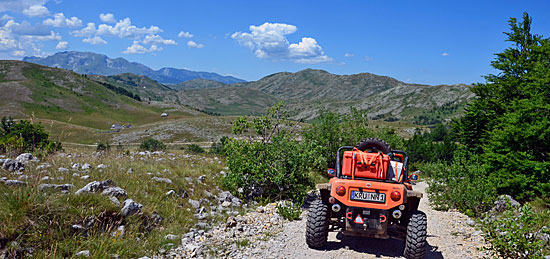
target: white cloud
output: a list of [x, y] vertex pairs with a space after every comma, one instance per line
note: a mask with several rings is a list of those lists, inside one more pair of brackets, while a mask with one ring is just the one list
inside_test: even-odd
[[193, 41], [188, 41], [187, 44], [188, 47], [191, 48], [202, 48], [205, 46], [202, 44], [200, 44]]
[[2, 26], [0, 26], [0, 56], [7, 58], [17, 58], [21, 56], [28, 55], [43, 56], [45, 53], [41, 51], [39, 47], [42, 45], [41, 41], [61, 41], [62, 38], [60, 34], [50, 30], [44, 25], [40, 24], [32, 25], [25, 21], [21, 23], [18, 23], [13, 20], [9, 20]]
[[1, 17], [0, 18], [1, 21], [5, 20], [9, 20], [14, 19], [13, 17], [6, 14], [5, 14]]
[[98, 45], [103, 44], [101, 45], [107, 44], [107, 41], [98, 36], [94, 36], [96, 37], [89, 37], [82, 40], [85, 43], [93, 44], [94, 45]]
[[82, 20], [81, 20], [76, 17], [66, 18], [63, 13], [57, 13], [54, 15], [54, 19], [49, 18], [43, 21], [43, 24], [48, 25], [55, 27], [78, 27], [82, 26]]
[[128, 54], [142, 54], [150, 52], [159, 51], [161, 51], [163, 48], [156, 45], [153, 45], [148, 49], [140, 44], [139, 41], [134, 41], [132, 45], [126, 49], [123, 53]]
[[355, 54], [345, 53], [344, 56], [347, 57], [353, 57], [354, 55]]
[[449, 56], [449, 54], [445, 52], [440, 55], [442, 56]]
[[168, 39], [169, 40], [164, 40], [161, 36], [157, 35], [147, 35], [142, 42], [142, 43], [147, 44], [156, 44], [173, 45], [177, 45], [177, 44], [174, 40]]
[[93, 22], [89, 22], [86, 27], [80, 30], [72, 31], [70, 34], [76, 37], [90, 37], [98, 32], [97, 31], [95, 24]]
[[39, 17], [49, 15], [49, 11], [48, 10], [45, 6], [41, 5], [33, 5], [23, 10], [23, 14], [24, 14], [31, 17]]
[[97, 34], [102, 35], [114, 36], [122, 38], [127, 38], [136, 39], [142, 36], [146, 35], [150, 35], [157, 34], [164, 31], [159, 28], [159, 27], [151, 25], [149, 28], [143, 27], [139, 28], [131, 24], [130, 18], [125, 18], [124, 20], [120, 20], [113, 26], [105, 24], [98, 25]]
[[297, 31], [296, 26], [287, 24], [267, 22], [259, 26], [250, 25], [250, 33], [240, 32], [235, 32], [230, 36], [240, 44], [248, 47], [255, 52], [256, 57], [261, 58], [291, 60], [297, 63], [320, 63], [331, 62], [333, 59], [325, 55], [321, 47], [314, 38], [307, 37], [303, 37], [299, 43], [290, 44], [286, 36]]
[[185, 37], [183, 38], [192, 38], [194, 35], [188, 32], [180, 31], [178, 35], [179, 38]]
[[104, 14], [102, 12], [99, 16], [101, 21], [107, 23], [116, 23], [116, 21], [113, 14], [112, 13], [108, 13]]
[[65, 41], [61, 41], [56, 45], [56, 49], [60, 50], [61, 49], [66, 49], [68, 46], [68, 42]]
[[4, 0], [0, 1], [0, 12], [11, 12], [22, 13], [22, 11], [29, 8], [30, 6], [39, 5], [41, 6], [45, 4], [46, 0]]

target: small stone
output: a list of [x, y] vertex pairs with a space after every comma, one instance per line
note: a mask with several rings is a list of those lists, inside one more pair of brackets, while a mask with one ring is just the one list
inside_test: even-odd
[[38, 187], [39, 190], [42, 191], [50, 189], [56, 189], [62, 191], [67, 191], [75, 187], [71, 184], [40, 184]]
[[131, 174], [135, 171], [131, 168], [130, 168], [127, 170], [127, 174]]
[[81, 168], [83, 170], [87, 170], [91, 168], [91, 165], [87, 163], [86, 163], [82, 165]]
[[27, 183], [19, 180], [5, 180], [4, 183], [5, 185], [12, 186], [23, 186], [27, 185]]
[[169, 234], [164, 237], [164, 238], [168, 240], [176, 240], [178, 237], [177, 236], [172, 234]]
[[125, 217], [131, 215], [140, 211], [142, 207], [142, 204], [137, 203], [131, 199], [126, 199], [123, 204], [123, 209], [122, 207], [121, 214]]
[[164, 195], [169, 196], [175, 195], [176, 192], [174, 190], [170, 190]]
[[259, 213], [261, 213], [265, 212], [265, 211], [264, 207], [260, 206], [261, 207], [257, 207], [256, 211]]
[[206, 178], [206, 175], [202, 175], [197, 178], [197, 179], [199, 182], [203, 182]]
[[112, 237], [118, 238], [122, 238], [124, 235], [125, 231], [125, 227], [122, 225], [118, 227], [117, 230], [113, 231], [111, 234]]
[[114, 186], [116, 187], [109, 187], [103, 190], [102, 193], [103, 195], [112, 196], [119, 198], [127, 198], [128, 196], [125, 190], [119, 187], [118, 187]]
[[224, 201], [221, 205], [221, 206], [226, 207], [227, 207], [231, 206], [231, 202], [227, 201]]
[[173, 181], [167, 178], [155, 177], [154, 176], [151, 180], [153, 181], [167, 183], [167, 184], [171, 184], [172, 182]]
[[113, 196], [109, 196], [109, 201], [110, 199], [111, 203], [117, 207], [120, 207], [120, 202], [117, 198]]
[[470, 226], [475, 226], [476, 222], [471, 219], [467, 219], [469, 220], [466, 220], [466, 224]]
[[23, 153], [16, 157], [18, 158], [14, 159], [18, 162], [22, 163], [33, 162], [38, 162], [38, 159], [34, 157], [31, 153]]
[[82, 250], [84, 251], [80, 251], [75, 254], [75, 256], [80, 257], [78, 256], [89, 257], [90, 255], [90, 251], [88, 250]]
[[75, 230], [80, 230], [84, 229], [82, 225], [76, 224], [75, 224], [70, 227]]
[[40, 179], [42, 181], [47, 181], [51, 179], [49, 176], [45, 176]]
[[80, 174], [78, 173], [73, 173], [73, 175], [71, 176], [76, 177], [80, 177]]
[[199, 248], [199, 246], [192, 244], [186, 244], [185, 247], [186, 250], [193, 252]]
[[86, 180], [90, 178], [90, 176], [88, 175], [83, 175], [85, 176], [81, 176], [80, 178]]
[[62, 173], [66, 173], [69, 172], [69, 169], [61, 167], [59, 169], [58, 167], [58, 172]]
[[25, 165], [23, 163], [10, 159], [5, 159], [2, 165], [2, 168], [6, 170], [11, 172], [14, 171], [22, 171], [25, 169]]
[[200, 202], [196, 200], [190, 199], [188, 201], [191, 205], [193, 208], [198, 209], [199, 209], [200, 205]]
[[72, 169], [78, 170], [81, 166], [81, 164], [79, 163], [75, 163], [72, 165]]

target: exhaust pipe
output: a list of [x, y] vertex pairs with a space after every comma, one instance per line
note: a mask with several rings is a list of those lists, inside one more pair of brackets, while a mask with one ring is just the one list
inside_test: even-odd
[[338, 212], [341, 210], [341, 206], [337, 203], [335, 204], [333, 204], [332, 207], [332, 211], [337, 213]]
[[402, 214], [403, 213], [399, 210], [395, 210], [392, 212], [392, 216], [396, 219], [397, 219], [401, 218]]

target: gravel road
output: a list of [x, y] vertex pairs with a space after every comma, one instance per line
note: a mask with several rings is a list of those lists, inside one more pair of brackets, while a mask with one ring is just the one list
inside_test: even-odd
[[[308, 248], [305, 241], [305, 231], [306, 211], [300, 221], [285, 222], [281, 231], [266, 241], [255, 242], [239, 251], [235, 257], [240, 258], [368, 258], [402, 258], [403, 242], [398, 240], [381, 240], [365, 238], [344, 236], [340, 234], [331, 232], [328, 239], [328, 244], [324, 250], [316, 250]], [[480, 231], [469, 225], [468, 217], [456, 211], [440, 212], [431, 208], [425, 192], [427, 184], [421, 181], [414, 188], [425, 193], [419, 208], [426, 213], [428, 218], [428, 245], [426, 258], [478, 258], [487, 256], [486, 252], [480, 250], [485, 243]]]

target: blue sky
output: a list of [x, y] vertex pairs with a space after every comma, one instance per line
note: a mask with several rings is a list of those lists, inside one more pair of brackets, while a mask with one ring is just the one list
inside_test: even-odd
[[544, 1], [332, 1], [238, 1], [158, 1], [96, 0], [92, 1], [64, 0], [0, 0], [0, 59], [20, 59], [24, 56], [42, 56], [65, 50], [90, 51], [105, 54], [112, 58], [121, 57], [155, 68], [172, 67], [230, 75], [249, 80], [257, 80], [270, 74], [285, 71], [293, 72], [308, 68], [322, 69], [337, 74], [350, 74], [366, 72], [393, 77], [406, 82], [430, 84], [447, 84], [483, 82], [482, 75], [496, 72], [489, 66], [495, 54], [509, 46], [503, 33], [508, 30], [509, 17], [521, 18], [525, 10], [533, 17], [533, 32], [550, 37], [550, 1]]

